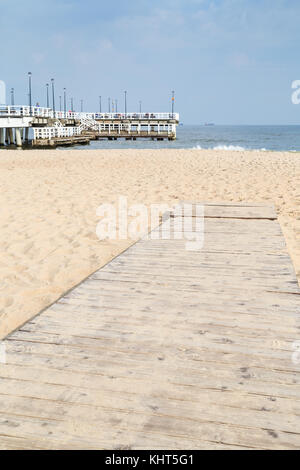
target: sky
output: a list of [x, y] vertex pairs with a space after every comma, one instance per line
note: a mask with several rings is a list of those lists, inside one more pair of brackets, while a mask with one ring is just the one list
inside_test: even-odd
[[33, 101], [46, 106], [46, 83], [55, 78], [56, 109], [59, 107], [59, 95], [67, 88], [68, 103], [73, 96], [75, 109], [80, 110], [80, 99], [84, 100], [84, 111], [99, 111], [99, 95], [102, 95], [102, 110], [107, 111], [109, 97], [118, 101], [118, 110], [124, 111], [124, 91], [127, 90], [128, 111], [137, 112], [141, 100], [143, 111], [162, 112], [171, 110], [171, 91], [176, 90], [175, 111], [180, 113], [181, 121], [186, 124], [201, 124], [205, 122], [220, 124], [300, 124], [300, 105], [291, 104], [292, 82], [300, 79], [299, 45], [300, 41], [300, 0], [113, 0], [50, 0], [0, 0], [0, 80], [5, 81], [8, 90], [15, 88], [15, 104], [28, 104], [27, 72], [32, 72]]

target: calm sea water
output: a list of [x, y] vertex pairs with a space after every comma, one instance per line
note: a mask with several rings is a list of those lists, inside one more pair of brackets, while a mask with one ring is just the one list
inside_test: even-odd
[[[94, 149], [110, 149], [143, 148], [155, 149], [164, 148], [192, 148], [238, 150], [251, 150], [294, 151], [300, 151], [300, 126], [191, 126], [186, 125], [177, 127], [177, 141], [154, 141], [143, 139], [135, 141], [128, 141], [121, 139], [114, 141], [103, 140], [99, 141], [91, 142], [89, 148]], [[84, 150], [87, 146], [77, 146], [76, 148]]]

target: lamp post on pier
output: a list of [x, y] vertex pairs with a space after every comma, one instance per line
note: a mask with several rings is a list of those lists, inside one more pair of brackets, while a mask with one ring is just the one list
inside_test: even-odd
[[74, 101], [72, 96], [71, 101], [71, 111], [74, 112]]
[[116, 98], [115, 103], [115, 111], [117, 114], [118, 110], [118, 101]]
[[28, 93], [29, 99], [29, 103], [30, 113], [30, 117], [32, 114], [32, 73], [30, 72], [28, 72], [29, 88], [29, 95]]
[[49, 83], [47, 83], [46, 86], [46, 103], [48, 109], [49, 107]]
[[139, 101], [139, 111], [141, 115], [142, 112], [142, 101]]
[[108, 111], [110, 114], [111, 110], [111, 100], [112, 99], [108, 98]]
[[51, 81], [52, 85], [52, 107], [54, 113], [55, 111], [55, 97], [54, 84], [54, 80], [52, 77]]
[[14, 88], [11, 88], [11, 105], [14, 106], [15, 105], [14, 96]]
[[66, 88], [64, 88], [64, 112], [66, 115]]
[[102, 98], [103, 97], [99, 96], [99, 109], [100, 115], [102, 112]]
[[174, 112], [175, 96], [175, 91], [172, 91], [172, 118], [174, 118]]

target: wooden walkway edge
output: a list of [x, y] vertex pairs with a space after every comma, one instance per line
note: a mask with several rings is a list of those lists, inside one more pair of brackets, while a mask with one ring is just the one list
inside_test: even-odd
[[[300, 337], [300, 290], [278, 221], [273, 207], [260, 204], [205, 203], [204, 247], [195, 251], [187, 251], [185, 239], [142, 239], [95, 273], [49, 308], [6, 338], [2, 344], [6, 350], [6, 363], [0, 363], [0, 449], [300, 449], [300, 357], [294, 352]], [[163, 234], [166, 228], [163, 224], [153, 232]], [[177, 227], [174, 216], [170, 220], [171, 227]]]

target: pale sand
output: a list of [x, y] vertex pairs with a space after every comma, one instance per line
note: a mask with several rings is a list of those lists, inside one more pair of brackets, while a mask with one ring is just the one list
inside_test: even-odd
[[117, 203], [119, 195], [127, 196], [130, 203], [166, 203], [172, 205], [180, 200], [207, 201], [266, 202], [275, 204], [297, 275], [300, 281], [300, 154], [294, 153], [208, 151], [200, 150], [118, 150], [102, 151], [83, 150], [77, 151], [4, 151], [0, 152], [0, 186], [1, 190], [0, 233], [0, 339], [53, 302], [65, 292], [126, 248], [132, 241], [99, 242], [95, 233], [97, 222], [96, 209], [102, 202]]

